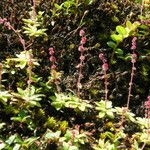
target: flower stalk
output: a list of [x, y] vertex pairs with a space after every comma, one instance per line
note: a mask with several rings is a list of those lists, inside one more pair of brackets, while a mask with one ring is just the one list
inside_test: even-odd
[[52, 48], [49, 48], [49, 60], [51, 63], [51, 67], [50, 65], [51, 71], [50, 70], [51, 78], [48, 82], [49, 84], [49, 82], [53, 82], [55, 85], [58, 93], [59, 92], [61, 91], [59, 85], [61, 73], [57, 72], [56, 69], [57, 68], [56, 65], [56, 61], [55, 52], [54, 48], [50, 47]]
[[56, 60], [56, 59], [54, 55], [55, 53], [54, 48], [50, 47], [52, 48], [49, 48], [49, 55], [50, 55], [49, 59], [52, 65], [51, 64], [51, 69], [54, 70], [56, 70], [56, 64], [55, 66]]
[[34, 20], [36, 16], [36, 0], [33, 0], [33, 10]]
[[2, 74], [3, 66], [1, 62], [0, 65], [0, 91], [2, 87]]
[[132, 42], [131, 51], [132, 49], [131, 62], [132, 62], [131, 75], [129, 85], [128, 97], [127, 102], [127, 111], [129, 108], [130, 100], [131, 96], [132, 88], [134, 76], [136, 68], [135, 65], [137, 59], [137, 55], [135, 49], [136, 51], [136, 42], [137, 38], [135, 37], [133, 37]]
[[[147, 117], [147, 142], [149, 140], [150, 128], [150, 95], [149, 97], [148, 95], [147, 100], [144, 105], [145, 107], [145, 120]], [[146, 142], [145, 141], [141, 149], [141, 150], [145, 150], [144, 149], [146, 145]]]
[[24, 51], [26, 50], [25, 41], [18, 32], [19, 31], [15, 30], [15, 28], [9, 23], [11, 22], [8, 22], [6, 18], [2, 18], [4, 19], [0, 18], [0, 24], [4, 24], [5, 28], [6, 27], [10, 30], [14, 31], [17, 35], [19, 38], [19, 40], [23, 47]]
[[82, 89], [81, 79], [83, 78], [82, 69], [83, 69], [83, 65], [85, 58], [84, 53], [85, 49], [84, 45], [86, 42], [85, 31], [84, 30], [80, 30], [79, 34], [81, 38], [80, 45], [78, 48], [78, 49], [80, 52], [80, 56], [79, 60], [80, 58], [80, 62], [77, 66], [78, 70], [78, 76], [79, 74], [77, 81], [77, 94], [79, 98], [80, 96], [80, 89]]
[[108, 79], [107, 75], [108, 65], [107, 61], [103, 53], [100, 53], [99, 55], [99, 59], [103, 62], [102, 69], [104, 73], [104, 78], [105, 92], [105, 105], [108, 99]]
[[31, 89], [32, 77], [32, 73], [33, 63], [32, 58], [33, 58], [32, 54], [28, 53], [27, 55], [28, 61], [28, 69], [27, 67], [28, 78], [27, 85], [28, 83], [29, 96], [30, 94]]

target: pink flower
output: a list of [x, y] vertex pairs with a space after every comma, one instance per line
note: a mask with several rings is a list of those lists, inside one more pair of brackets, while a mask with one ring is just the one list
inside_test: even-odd
[[84, 61], [85, 60], [85, 56], [81, 55], [80, 58], [81, 61]]
[[81, 44], [85, 44], [87, 39], [85, 38], [87, 37], [82, 37], [81, 40]]
[[132, 45], [131, 50], [135, 50], [136, 49], [136, 45]]
[[102, 53], [99, 54], [99, 59], [103, 61], [104, 58], [104, 54]]
[[150, 24], [150, 20], [142, 20], [141, 23], [144, 24]]
[[12, 29], [12, 25], [11, 27], [10, 22], [5, 22], [4, 24], [10, 31]]
[[51, 47], [47, 50], [49, 50], [49, 55], [50, 55], [49, 59], [52, 65], [51, 64], [51, 69], [55, 70], [56, 68], [56, 64], [55, 66], [56, 60], [56, 59], [54, 55], [55, 52], [53, 47]]
[[80, 36], [84, 36], [85, 34], [85, 32], [82, 28], [79, 33]]
[[5, 18], [4, 19], [0, 18], [0, 24], [2, 24], [8, 20]]
[[103, 53], [100, 53], [99, 56], [100, 60], [104, 63], [108, 62], [107, 61], [105, 58]]
[[54, 51], [54, 48], [50, 47], [52, 48], [47, 49], [50, 51]]
[[82, 46], [84, 45], [80, 45], [78, 49], [81, 53], [82, 52], [86, 49]]
[[132, 42], [135, 42], [137, 39], [137, 37], [133, 37]]
[[50, 50], [49, 53], [50, 55], [54, 55], [55, 51], [54, 53], [54, 50]]
[[132, 44], [131, 49], [134, 50], [136, 49], [136, 43], [137, 37], [133, 37], [132, 42]]
[[109, 70], [108, 69], [108, 65], [109, 64], [105, 63], [102, 65], [102, 69], [105, 71]]
[[48, 59], [52, 62], [55, 62], [56, 60], [57, 59], [53, 56], [52, 56]]
[[150, 107], [150, 95], [149, 97], [148, 95], [147, 100], [145, 103], [145, 108], [149, 109]]
[[51, 67], [51, 69], [56, 69], [56, 65], [53, 64]]
[[134, 63], [136, 62], [137, 56], [135, 53], [133, 55], [132, 53], [132, 58], [131, 62]]
[[132, 53], [132, 57], [133, 59], [137, 59], [137, 54], [134, 53], [133, 55]]

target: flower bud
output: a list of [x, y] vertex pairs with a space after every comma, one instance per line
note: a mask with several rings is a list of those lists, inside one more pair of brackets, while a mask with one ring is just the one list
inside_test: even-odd
[[85, 35], [85, 31], [81, 29], [79, 33], [80, 36], [84, 36]]
[[54, 55], [55, 51], [54, 53], [54, 50], [50, 50], [49, 53], [50, 55]]
[[51, 68], [52, 69], [56, 69], [56, 65], [52, 65]]
[[56, 60], [57, 59], [53, 56], [52, 56], [48, 59], [52, 62], [55, 62]]
[[108, 65], [109, 64], [105, 63], [102, 65], [102, 69], [105, 71], [109, 70], [108, 69]]
[[82, 37], [81, 40], [81, 44], [85, 44], [87, 39], [85, 38], [87, 37]]
[[78, 49], [81, 53], [82, 52], [86, 49], [82, 46], [84, 45], [80, 45]]
[[81, 61], [84, 61], [85, 60], [85, 56], [81, 55], [80, 58]]
[[50, 47], [52, 48], [47, 49], [50, 51], [54, 51], [54, 48]]
[[137, 56], [135, 53], [133, 55], [132, 53], [132, 58], [131, 62], [134, 63], [136, 62]]
[[132, 45], [131, 50], [135, 50], [136, 49], [136, 45]]
[[99, 54], [99, 59], [103, 61], [104, 58], [104, 54], [102, 53]]

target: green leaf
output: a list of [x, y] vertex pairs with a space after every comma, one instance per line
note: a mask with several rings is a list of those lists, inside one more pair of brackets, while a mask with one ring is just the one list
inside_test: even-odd
[[74, 6], [74, 2], [72, 1], [67, 1], [63, 3], [63, 6], [66, 8], [70, 8], [73, 4]]
[[134, 25], [132, 25], [134, 30], [141, 24], [137, 21], [132, 24]]
[[16, 67], [20, 67], [21, 69], [25, 68], [26, 64], [27, 66], [27, 61], [23, 60], [19, 62], [16, 66]]
[[148, 123], [147, 125], [147, 120], [145, 118], [137, 117], [136, 118], [137, 121], [136, 121], [140, 126], [142, 128], [146, 127], [147, 129]]
[[45, 135], [45, 138], [51, 140], [49, 139], [53, 140], [58, 139], [60, 137], [61, 131], [53, 132], [49, 130]]
[[30, 145], [38, 139], [38, 137], [31, 137], [27, 139], [24, 141], [24, 142], [28, 144], [29, 145]]
[[135, 139], [134, 142], [133, 146], [134, 150], [139, 150], [139, 148], [140, 150], [139, 145], [138, 143]]
[[9, 145], [13, 143], [16, 137], [16, 133], [15, 135], [10, 136], [5, 142]]
[[105, 112], [99, 112], [98, 116], [99, 118], [103, 118], [105, 116]]
[[65, 106], [69, 108], [77, 108], [80, 104], [81, 103], [70, 101], [69, 101], [65, 103]]
[[64, 142], [63, 143], [62, 147], [61, 147], [57, 150], [69, 150], [70, 145], [68, 144], [70, 143]]
[[106, 113], [108, 116], [108, 117], [113, 119], [114, 117], [114, 115], [112, 111], [106, 111]]
[[54, 5], [56, 9], [61, 10], [62, 8], [62, 6], [57, 4], [56, 2]]
[[4, 150], [4, 149], [6, 145], [6, 144], [1, 141], [0, 142], [0, 150]]
[[128, 119], [132, 122], [135, 122], [136, 121], [134, 117], [134, 114], [132, 113], [126, 113], [125, 115], [127, 119]]
[[35, 101], [28, 101], [28, 102], [32, 108], [33, 105], [34, 106], [41, 107], [40, 103]]
[[18, 87], [17, 90], [19, 94], [24, 95], [25, 94], [25, 90], [22, 89]]
[[131, 54], [129, 53], [125, 56], [125, 60], [131, 60]]
[[112, 40], [118, 42], [116, 43], [122, 42], [123, 38], [122, 35], [112, 34], [111, 36]]
[[11, 74], [15, 74], [15, 70], [11, 70]]
[[52, 105], [53, 106], [57, 109], [55, 110], [60, 110], [63, 106], [64, 105], [60, 102], [53, 102], [51, 103]]
[[126, 22], [126, 26], [130, 31], [132, 28], [132, 23], [129, 21]]
[[81, 104], [79, 107], [79, 108], [81, 111], [85, 111], [86, 107], [84, 104]]
[[99, 107], [101, 108], [105, 108], [105, 101], [100, 100], [102, 101], [94, 103]]
[[79, 150], [79, 148], [75, 146], [71, 146], [70, 145], [69, 150]]
[[25, 22], [23, 23], [30, 24], [34, 24], [34, 21], [30, 19], [21, 19]]
[[123, 50], [119, 48], [118, 47], [115, 51], [115, 53], [119, 55], [123, 55]]
[[5, 106], [7, 104], [7, 100], [12, 97], [11, 96], [8, 92], [9, 91], [0, 91], [0, 100]]
[[71, 7], [70, 6], [70, 1], [67, 1], [63, 3], [63, 6], [67, 8]]
[[115, 16], [114, 16], [111, 18], [113, 22], [119, 22], [119, 18]]
[[21, 146], [20, 144], [15, 144], [14, 148], [12, 149], [15, 150], [19, 150]]
[[0, 123], [0, 129], [2, 129], [6, 124], [7, 123]]
[[72, 134], [70, 130], [67, 130], [65, 136], [64, 136], [68, 142], [72, 137]]
[[112, 48], [113, 48], [113, 49], [117, 47], [117, 44], [112, 41], [108, 41], [110, 42], [107, 42], [107, 45]]
[[113, 133], [106, 131], [105, 134], [109, 139], [113, 139], [114, 135]]
[[122, 26], [117, 26], [116, 29], [117, 32], [122, 35], [125, 36], [127, 33], [126, 29]]
[[106, 104], [106, 109], [112, 108], [112, 102], [111, 101], [107, 101]]

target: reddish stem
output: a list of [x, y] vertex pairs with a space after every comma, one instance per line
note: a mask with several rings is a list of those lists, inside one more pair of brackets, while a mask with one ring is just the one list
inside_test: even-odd
[[[81, 84], [82, 74], [83, 63], [84, 61], [80, 59], [79, 70], [79, 76], [77, 82], [77, 94], [79, 98], [80, 96], [80, 90], [81, 86], [80, 88]], [[82, 51], [80, 56], [83, 56], [83, 52]]]
[[137, 38], [135, 37], [133, 37], [132, 42], [131, 51], [132, 49], [132, 58], [131, 56], [132, 60], [131, 59], [132, 64], [131, 75], [129, 85], [129, 89], [127, 103], [127, 111], [129, 108], [130, 100], [131, 96], [132, 88], [134, 76], [136, 68], [135, 65], [137, 57], [136, 52], [135, 54], [136, 46], [136, 42]]
[[2, 81], [2, 74], [3, 66], [1, 62], [0, 65], [0, 91], [2, 86], [2, 85], [1, 81], [2, 83], [1, 79]]
[[108, 88], [107, 84], [108, 86], [107, 77], [107, 73], [105, 69], [104, 71], [104, 78], [105, 82], [104, 80], [105, 88], [105, 104], [107, 102], [108, 98]]
[[33, 0], [33, 10], [34, 20], [36, 16], [36, 0]]
[[128, 98], [127, 103], [127, 110], [129, 108], [130, 100], [132, 88], [133, 81], [134, 75], [135, 70], [134, 72], [135, 68], [135, 63], [133, 61], [132, 65], [131, 76], [129, 86]]

